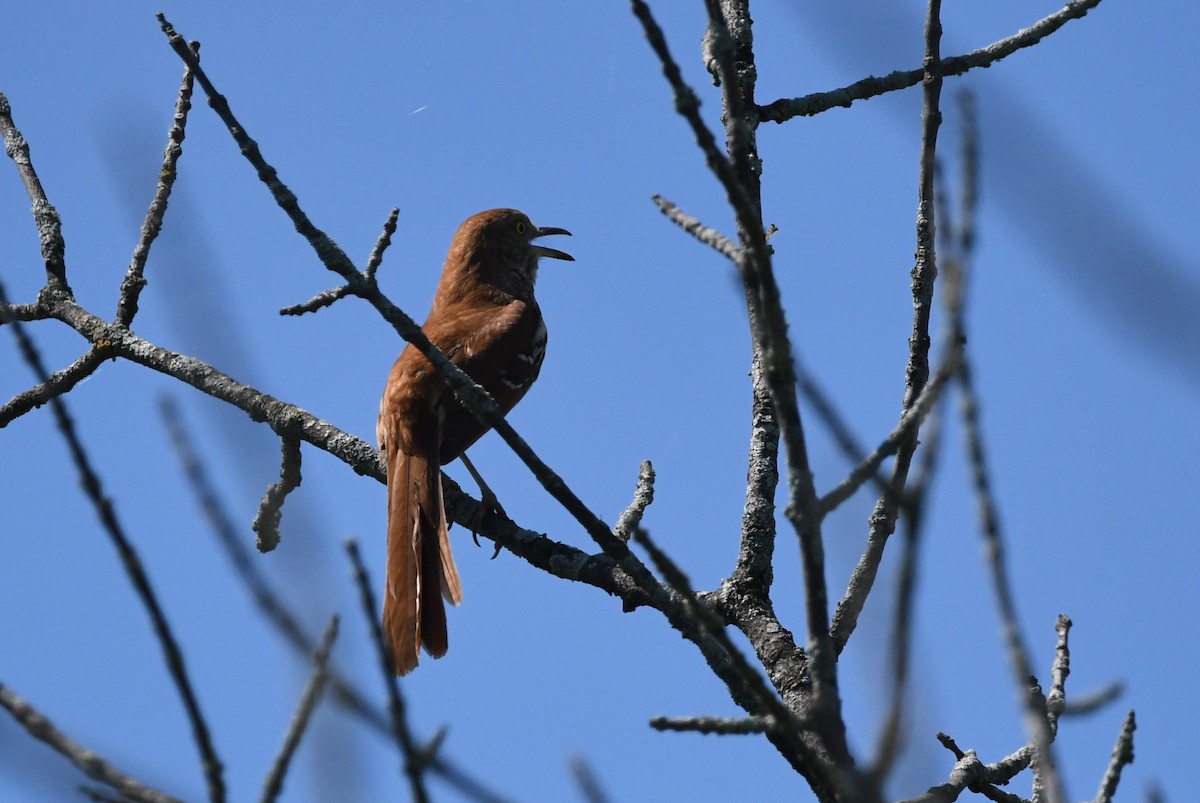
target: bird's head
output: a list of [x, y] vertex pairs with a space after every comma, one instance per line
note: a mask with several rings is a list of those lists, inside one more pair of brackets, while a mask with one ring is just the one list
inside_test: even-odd
[[519, 298], [532, 298], [539, 258], [549, 258], [572, 261], [574, 257], [564, 252], [536, 242], [539, 238], [550, 235], [570, 235], [569, 231], [556, 227], [536, 227], [526, 214], [514, 209], [501, 208], [481, 212], [464, 221], [455, 236], [447, 262], [457, 258], [479, 270], [479, 279]]

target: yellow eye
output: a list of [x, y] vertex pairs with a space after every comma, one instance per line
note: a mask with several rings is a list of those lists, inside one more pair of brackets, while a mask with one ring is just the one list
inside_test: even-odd
[[525, 221], [517, 221], [515, 225], [515, 229], [517, 234], [521, 235], [525, 234], [527, 227]]

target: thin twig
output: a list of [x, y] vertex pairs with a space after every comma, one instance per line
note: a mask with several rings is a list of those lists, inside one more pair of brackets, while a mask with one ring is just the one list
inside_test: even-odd
[[582, 756], [575, 755], [568, 758], [568, 766], [586, 803], [607, 803], [608, 798], [591, 768]]
[[[891, 698], [870, 772], [876, 786], [882, 789], [901, 752], [901, 731], [912, 647], [913, 611], [917, 580], [920, 542], [925, 520], [924, 511], [928, 489], [936, 468], [941, 430], [938, 413], [943, 409], [944, 394], [935, 402], [922, 435], [924, 447], [918, 469], [908, 484], [906, 525], [892, 629], [892, 679]], [[939, 221], [936, 238], [943, 247], [941, 263], [944, 273], [941, 297], [951, 324], [946, 328], [941, 347], [943, 359], [956, 365], [962, 346], [962, 335], [957, 326], [963, 319], [964, 273], [971, 255], [973, 240], [969, 233], [974, 228], [978, 147], [976, 126], [966, 93], [961, 93], [963, 139], [961, 177], [964, 200], [955, 217], [949, 215], [946, 188], [935, 173], [935, 219]], [[944, 366], [922, 393], [923, 398], [942, 377], [948, 366]]]
[[[211, 801], [221, 803], [226, 798], [221, 763], [216, 754], [209, 731], [187, 673], [182, 654], [139, 557], [118, 519], [111, 501], [104, 493], [100, 479], [95, 472], [76, 432], [74, 422], [61, 398], [55, 397], [48, 402], [80, 475], [82, 485], [99, 518], [115, 547], [137, 594], [151, 619], [155, 635], [161, 646], [168, 669], [184, 705], [201, 758]], [[43, 383], [49, 379], [40, 355], [19, 322], [10, 324], [23, 357]], [[8, 302], [0, 285], [0, 305]]]
[[[987, 467], [979, 414], [968, 356], [964, 353], [960, 376], [960, 407], [968, 450], [971, 476], [980, 517], [986, 557], [1002, 623], [1002, 633], [1006, 646], [1014, 682], [1021, 690], [1033, 673], [1028, 650], [1019, 628], [1015, 602], [1005, 560], [1002, 534]], [[1022, 694], [1026, 730], [1035, 748], [1034, 765], [1036, 783], [1040, 776], [1052, 803], [1060, 803], [1065, 800], [1051, 750], [1054, 735], [1045, 711], [1034, 695]]]
[[764, 734], [776, 726], [774, 721], [767, 717], [749, 717], [731, 718], [706, 716], [696, 717], [671, 717], [655, 716], [649, 720], [650, 727], [660, 731], [683, 732], [695, 732], [703, 734], [732, 735]]
[[[161, 230], [170, 195], [177, 175], [177, 163], [182, 154], [182, 143], [185, 137], [186, 123], [191, 104], [193, 81], [191, 70], [185, 67], [167, 143], [155, 193], [142, 226], [139, 240], [135, 248], [129, 268], [122, 283], [115, 322], [127, 326], [131, 324], [137, 312], [140, 293], [147, 283], [144, 277], [144, 272], [151, 246]], [[197, 59], [199, 58], [199, 42], [191, 42], [191, 48]]]
[[[385, 222], [383, 230], [369, 256], [363, 275], [366, 282], [374, 282], [376, 273], [382, 261], [383, 253], [390, 244], [397, 227], [399, 208], [393, 208]], [[280, 309], [280, 315], [299, 315], [309, 312], [315, 312], [334, 303], [342, 298], [355, 293], [350, 285], [342, 285], [338, 287], [323, 291], [305, 302]]]
[[[800, 392], [843, 453], [853, 463], [858, 465], [866, 451], [836, 408], [829, 396], [802, 364], [796, 360], [797, 387]], [[870, 478], [884, 493], [890, 489], [889, 481], [877, 472]]]
[[1111, 759], [1100, 784], [1094, 803], [1111, 803], [1117, 790], [1123, 768], [1134, 761], [1134, 754], [1133, 735], [1136, 728], [1136, 723], [1134, 711], [1130, 710], [1125, 718], [1121, 732], [1114, 747]]
[[264, 789], [261, 799], [264, 803], [274, 801], [282, 791], [283, 782], [292, 758], [299, 744], [313, 711], [320, 699], [328, 678], [327, 662], [338, 632], [339, 616], [333, 615], [324, 632], [313, 655], [313, 670], [301, 696], [285, 736], [283, 744], [264, 782]]
[[148, 803], [180, 803], [177, 799], [145, 785], [113, 767], [108, 761], [91, 750], [77, 743], [60, 731], [45, 717], [22, 698], [0, 683], [0, 704], [33, 737], [45, 743], [65, 757], [88, 777], [105, 784], [118, 791], [128, 799]]
[[[937, 136], [941, 121], [940, 102], [942, 79], [939, 72], [941, 35], [940, 0], [929, 0], [925, 32], [925, 55], [923, 62], [922, 138], [919, 165], [918, 211], [916, 225], [916, 260], [912, 270], [913, 326], [909, 341], [909, 356], [905, 371], [905, 387], [901, 417], [905, 416], [921, 396], [929, 377], [929, 327], [934, 285], [937, 274], [935, 239], [935, 185]], [[890, 491], [879, 498], [869, 520], [868, 544], [852, 574], [850, 582], [832, 617], [831, 638], [839, 653], [843, 649], [857, 625], [858, 618], [874, 583], [889, 538], [895, 529], [899, 506], [896, 501], [902, 493], [918, 442], [918, 430], [912, 429], [898, 446], [891, 473]]]
[[876, 471], [885, 459], [895, 453], [899, 445], [910, 439], [914, 431], [919, 427], [937, 403], [944, 385], [958, 373], [957, 352], [951, 352], [947, 357], [947, 363], [940, 368], [910, 407], [905, 410], [895, 429], [835, 487], [821, 498], [821, 509], [827, 514], [851, 497], [867, 481], [876, 476]]
[[368, 575], [355, 539], [349, 538], [344, 545], [353, 566], [354, 578], [359, 589], [362, 607], [377, 654], [379, 666], [383, 676], [388, 696], [393, 734], [403, 756], [405, 773], [408, 777], [413, 800], [419, 803], [428, 803], [429, 798], [424, 776], [430, 760], [418, 747], [408, 724], [406, 705], [398, 680], [393, 670], [394, 664], [390, 649], [383, 637], [377, 606]]
[[979, 161], [980, 135], [973, 94], [965, 89], [955, 93], [958, 104], [962, 143], [960, 153], [962, 191], [958, 212], [953, 223], [953, 246], [964, 262], [969, 260], [974, 248], [979, 188]]
[[650, 461], [646, 460], [641, 463], [637, 485], [631, 503], [619, 517], [613, 533], [621, 540], [627, 542], [640, 525], [645, 511], [649, 504], [653, 502], [655, 473]]
[[674, 96], [675, 109], [689, 124], [709, 168], [717, 177], [728, 194], [736, 213], [757, 207], [735, 174], [732, 163], [721, 151], [715, 138], [699, 114], [700, 100], [692, 88], [683, 80], [681, 71], [671, 55], [662, 32], [646, 4], [640, 0], [632, 0], [632, 9], [642, 26], [648, 41], [661, 63], [664, 75], [671, 86]]
[[[878, 741], [875, 757], [868, 770], [876, 788], [883, 788], [902, 751], [902, 731], [911, 665], [912, 644], [915, 620], [914, 613], [921, 543], [925, 519], [924, 512], [927, 490], [936, 467], [940, 433], [938, 416], [945, 396], [940, 396], [931, 411], [923, 433], [924, 447], [920, 466], [908, 489], [907, 515], [897, 588], [891, 637], [892, 669], [891, 698]], [[948, 344], [947, 352], [957, 347]]]
[[903, 746], [902, 732], [908, 688], [913, 627], [913, 612], [917, 581], [920, 530], [910, 526], [905, 531], [891, 635], [891, 677], [890, 700], [878, 740], [874, 758], [868, 771], [874, 786], [883, 790], [888, 777], [900, 756]]
[[391, 240], [397, 228], [399, 209], [393, 207], [385, 223], [383, 229], [377, 241], [368, 258], [364, 271], [365, 278], [369, 281], [373, 280], [378, 269], [382, 262], [384, 252], [391, 245]]
[[70, 294], [71, 290], [66, 280], [65, 243], [62, 234], [61, 219], [56, 209], [48, 200], [31, 160], [29, 146], [13, 121], [10, 103], [5, 95], [0, 91], [0, 132], [3, 136], [6, 154], [13, 160], [32, 204], [32, 212], [41, 243], [41, 251], [47, 275], [47, 286]]
[[[869, 77], [839, 89], [815, 93], [799, 98], [777, 100], [759, 109], [761, 120], [782, 123], [796, 116], [812, 116], [836, 107], [849, 107], [853, 102], [914, 86], [921, 82], [924, 74], [923, 69], [894, 72], [882, 78]], [[1073, 19], [1081, 18], [1098, 5], [1101, 0], [1072, 0], [1061, 9], [1013, 35], [967, 54], [942, 59], [938, 73], [941, 78], [960, 75], [972, 69], [985, 68], [1022, 48], [1032, 46]]]
[[702, 243], [711, 247], [732, 261], [738, 260], [737, 246], [725, 236], [715, 229], [707, 226], [697, 219], [683, 212], [677, 205], [657, 194], [653, 194], [652, 199], [666, 217]]
[[332, 304], [341, 299], [353, 294], [352, 288], [348, 285], [343, 285], [322, 291], [306, 301], [301, 303], [284, 307], [279, 310], [279, 315], [290, 316], [296, 316], [311, 312], [315, 312]]
[[1067, 717], [1081, 716], [1094, 713], [1120, 697], [1124, 691], [1124, 684], [1119, 681], [1115, 681], [1094, 691], [1083, 694], [1077, 694], [1067, 701], [1062, 712], [1062, 716]]
[[1067, 615], [1059, 614], [1056, 624], [1057, 639], [1055, 651], [1055, 657], [1052, 668], [1052, 685], [1046, 701], [1049, 726], [1052, 734], [1056, 736], [1059, 717], [1064, 709], [1066, 700], [1065, 685], [1070, 672], [1069, 632], [1072, 625], [1071, 619]]
[[253, 531], [257, 534], [256, 547], [260, 553], [272, 551], [280, 541], [279, 525], [281, 521], [283, 504], [288, 494], [302, 483], [300, 440], [294, 436], [283, 436], [281, 440], [281, 466], [280, 481], [269, 486], [261, 501], [260, 506], [252, 524]]
[[[47, 403], [50, 399], [66, 394], [82, 381], [92, 375], [103, 363], [106, 357], [103, 349], [93, 347], [66, 368], [49, 375], [45, 382], [41, 382], [32, 388], [14, 396], [0, 408], [0, 429], [15, 419]], [[5, 308], [0, 308], [0, 323], [9, 323], [16, 319], [8, 317]]]
[[440, 745], [440, 738], [447, 732], [442, 727], [435, 736], [425, 752], [428, 757], [430, 771], [436, 773], [438, 777], [458, 791], [467, 799], [477, 801], [477, 803], [511, 803], [511, 801], [484, 787], [479, 781], [463, 772], [458, 766], [448, 763], [442, 756], [441, 751], [437, 749]]
[[979, 511], [987, 558], [992, 578], [1014, 682], [1021, 693], [1026, 729], [1033, 747], [1030, 759], [1034, 771], [1033, 798], [1038, 802], [1047, 793], [1052, 803], [1065, 800], [1065, 792], [1054, 764], [1052, 746], [1057, 730], [1058, 718], [1065, 706], [1065, 682], [1069, 670], [1068, 633], [1071, 620], [1060, 615], [1056, 627], [1058, 635], [1050, 695], [1044, 698], [1038, 689], [1026, 692], [1033, 671], [1028, 650], [1021, 635], [1004, 557], [1001, 530], [988, 472], [970, 359], [966, 351], [967, 336], [965, 310], [966, 269], [973, 244], [978, 175], [978, 133], [972, 100], [968, 93], [959, 95], [960, 111], [963, 121], [963, 188], [961, 210], [950, 238], [954, 255], [947, 263], [951, 270], [948, 287], [949, 331], [947, 336], [962, 353], [959, 377], [960, 393], [960, 412], [963, 420], [972, 481]]

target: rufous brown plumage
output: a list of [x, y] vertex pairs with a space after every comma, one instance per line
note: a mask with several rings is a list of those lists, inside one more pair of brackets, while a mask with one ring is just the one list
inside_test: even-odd
[[[487, 427], [459, 403], [432, 364], [413, 345], [408, 345], [394, 364], [382, 397], [376, 434], [387, 465], [387, 565], [383, 615], [383, 632], [394, 655], [396, 674], [405, 675], [417, 665], [421, 645], [435, 659], [447, 653], [448, 642], [444, 599], [456, 605], [462, 600], [461, 584], [450, 549], [439, 468], [460, 456], [487, 431]], [[569, 254], [533, 242], [550, 234], [570, 234], [562, 228], [536, 228], [525, 214], [513, 209], [493, 209], [474, 215], [461, 224], [452, 241], [424, 331], [431, 342], [493, 397], [506, 414], [526, 393], [539, 374], [547, 340], [546, 329], [534, 293], [539, 257], [573, 260]]]

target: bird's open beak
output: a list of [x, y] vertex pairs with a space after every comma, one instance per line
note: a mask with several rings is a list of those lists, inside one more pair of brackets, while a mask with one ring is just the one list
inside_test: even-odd
[[[532, 248], [534, 252], [539, 258], [544, 257], [552, 258], [569, 261], [574, 261], [573, 257], [565, 252], [535, 243], [533, 243]], [[537, 229], [534, 239], [549, 235], [564, 235], [571, 236], [570, 232], [562, 228], [552, 227], [545, 227]]]

